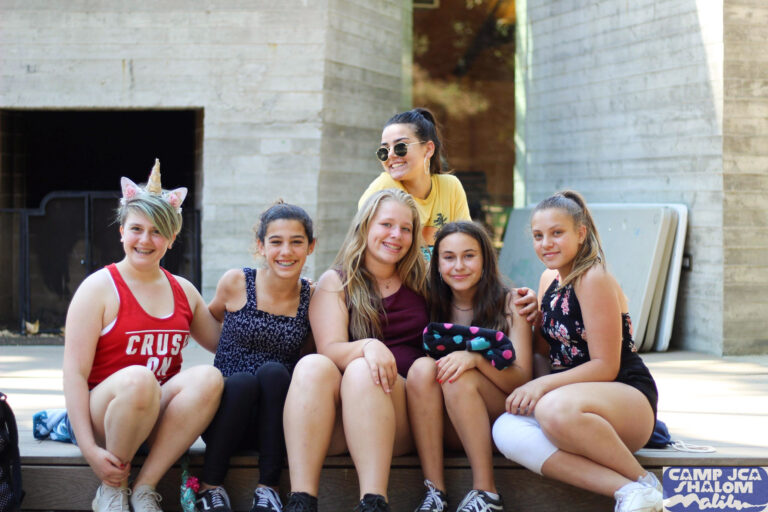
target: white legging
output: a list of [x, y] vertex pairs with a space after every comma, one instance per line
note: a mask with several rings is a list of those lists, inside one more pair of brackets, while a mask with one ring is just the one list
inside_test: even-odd
[[495, 445], [504, 456], [513, 461], [540, 475], [543, 463], [559, 449], [546, 438], [537, 420], [530, 416], [523, 416], [504, 413], [496, 421], [493, 426], [492, 434]]

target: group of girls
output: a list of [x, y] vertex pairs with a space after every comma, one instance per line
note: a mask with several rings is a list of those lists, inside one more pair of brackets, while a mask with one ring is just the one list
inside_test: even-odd
[[[64, 389], [71, 426], [84, 456], [101, 482], [93, 502], [93, 511], [160, 512], [161, 498], [154, 486], [201, 433], [207, 445], [196, 508], [205, 512], [229, 512], [232, 506], [223, 485], [232, 453], [248, 447], [259, 451], [259, 478], [250, 511], [317, 511], [321, 469], [326, 455], [349, 452], [356, 468], [360, 490], [358, 511], [390, 511], [387, 489], [392, 456], [417, 451], [423, 467], [425, 492], [415, 511], [448, 511], [442, 450], [465, 450], [472, 469], [473, 487], [458, 503], [458, 512], [505, 510], [493, 478], [493, 442], [503, 454], [540, 474], [616, 498], [616, 511], [661, 511], [659, 480], [639, 466], [632, 453], [648, 441], [654, 426], [657, 389], [634, 348], [625, 296], [605, 268], [599, 237], [582, 197], [573, 192], [558, 193], [537, 206], [531, 220], [535, 251], [546, 266], [537, 297], [527, 289], [513, 290], [504, 284], [488, 233], [469, 219], [465, 193], [456, 178], [441, 171], [442, 148], [433, 115], [422, 108], [395, 115], [385, 127], [377, 154], [385, 170], [366, 190], [333, 266], [313, 285], [300, 274], [315, 245], [311, 218], [300, 207], [277, 202], [262, 214], [256, 229], [256, 250], [263, 263], [259, 269], [234, 269], [224, 273], [208, 306], [189, 282], [164, 270], [159, 263], [180, 230], [180, 207], [185, 191], [162, 191], [154, 172], [146, 189], [124, 180], [119, 220], [125, 258], [87, 277], [74, 296], [67, 317], [64, 365]], [[181, 350], [190, 336], [215, 355], [214, 366], [199, 366], [181, 371]], [[532, 379], [534, 350], [548, 342], [551, 373]], [[277, 486], [286, 453], [292, 487], [283, 506]], [[131, 460], [141, 449], [148, 455], [130, 487]], [[462, 339], [466, 350], [449, 350]]]

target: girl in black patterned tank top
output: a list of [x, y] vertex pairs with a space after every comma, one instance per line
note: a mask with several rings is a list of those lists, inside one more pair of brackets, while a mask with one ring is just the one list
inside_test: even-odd
[[314, 247], [312, 221], [304, 210], [299, 207], [278, 202], [263, 213], [256, 231], [256, 247], [264, 265], [259, 271], [249, 268], [228, 270], [218, 282], [215, 298], [209, 305], [210, 312], [224, 324], [214, 362], [225, 377], [224, 391], [218, 412], [203, 436], [206, 446], [201, 489], [198, 495], [198, 509], [213, 512], [231, 512], [229, 498], [221, 485], [226, 475], [231, 455], [239, 449], [256, 449], [259, 453], [259, 482], [255, 489], [252, 511], [281, 511], [282, 507], [277, 490], [285, 453], [282, 420], [283, 407], [292, 372], [303, 346], [310, 336], [308, 306], [312, 288], [308, 281], [299, 277], [306, 259]]
[[504, 455], [540, 474], [602, 494], [616, 497], [616, 512], [662, 511], [661, 484], [653, 474], [646, 472], [632, 454], [646, 444], [654, 428], [657, 397], [656, 386], [648, 370], [637, 353], [632, 338], [626, 298], [616, 280], [607, 272], [599, 235], [582, 197], [574, 191], [564, 191], [544, 200], [533, 211], [531, 223], [535, 252], [548, 269], [542, 275], [539, 288], [541, 323], [536, 335], [537, 342], [549, 344], [550, 374], [541, 376], [519, 387], [508, 396], [506, 404], [507, 412], [496, 421], [493, 431], [494, 442]]

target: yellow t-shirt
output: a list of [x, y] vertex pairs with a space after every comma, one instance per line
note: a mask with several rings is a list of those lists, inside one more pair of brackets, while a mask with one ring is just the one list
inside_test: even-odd
[[[431, 176], [432, 186], [429, 195], [424, 199], [414, 197], [422, 225], [422, 235], [428, 246], [432, 246], [434, 242], [434, 236], [438, 229], [448, 222], [463, 220], [471, 220], [465, 192], [459, 180], [456, 176], [448, 174], [434, 174]], [[362, 195], [358, 203], [358, 208], [362, 207], [363, 203], [376, 192], [390, 188], [397, 188], [407, 192], [404, 186], [399, 181], [393, 180], [387, 172], [382, 172], [368, 187]]]

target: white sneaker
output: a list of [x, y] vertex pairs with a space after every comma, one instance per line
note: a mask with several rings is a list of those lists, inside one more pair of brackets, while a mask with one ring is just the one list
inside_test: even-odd
[[114, 487], [102, 483], [98, 488], [94, 499], [92, 503], [92, 510], [95, 512], [130, 512], [128, 496], [131, 494], [131, 490], [125, 487]]
[[662, 512], [663, 501], [662, 494], [657, 488], [648, 486], [644, 483], [638, 482], [630, 482], [615, 492], [614, 496], [616, 500], [615, 512]]
[[643, 476], [639, 477], [637, 481], [648, 486], [657, 489], [663, 496], [663, 488], [662, 484], [658, 479], [655, 474], [654, 474], [649, 471]]
[[131, 495], [130, 502], [134, 512], [163, 512], [159, 505], [162, 500], [161, 495], [155, 491], [155, 489], [149, 485], [144, 484], [134, 489]]

